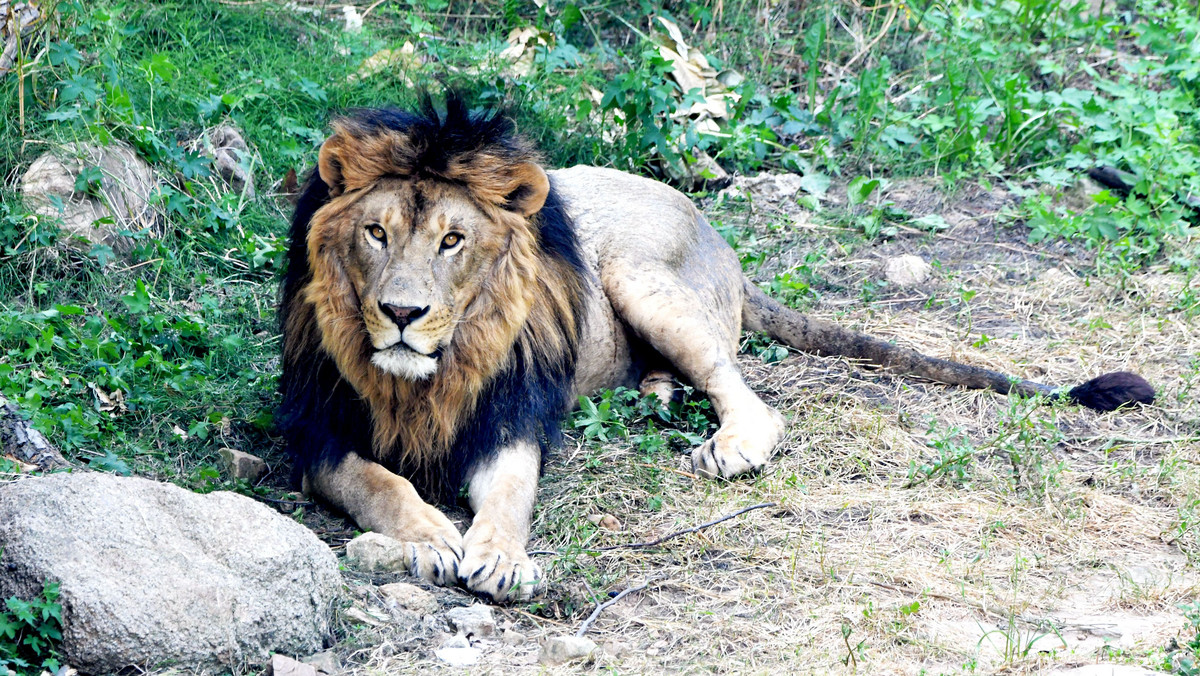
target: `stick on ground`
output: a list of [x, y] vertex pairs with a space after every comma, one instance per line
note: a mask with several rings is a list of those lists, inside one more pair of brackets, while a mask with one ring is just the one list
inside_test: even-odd
[[608, 601], [598, 605], [588, 617], [584, 621], [574, 636], [582, 637], [601, 614], [603, 610], [615, 604], [628, 594], [646, 589], [652, 580], [648, 580], [639, 586], [628, 588], [622, 591]]
[[[619, 544], [584, 550], [590, 552], [599, 552], [623, 549], [635, 549], [651, 547], [683, 535], [696, 532], [732, 519], [743, 514], [754, 510], [778, 506], [777, 501], [753, 505], [719, 518], [684, 530], [676, 531], [652, 541]], [[547, 550], [537, 550], [528, 552], [529, 555], [545, 555], [555, 554], [559, 552]]]

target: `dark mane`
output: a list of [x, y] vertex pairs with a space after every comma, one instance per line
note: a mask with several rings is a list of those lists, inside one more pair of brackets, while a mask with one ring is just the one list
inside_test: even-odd
[[[545, 293], [565, 294], [569, 309], [552, 311], [551, 319], [525, 331], [544, 330], [548, 322], [564, 337], [568, 349], [558, 354], [545, 354], [534, 347], [538, 342], [523, 334], [513, 344], [507, 366], [487, 379], [445, 453], [431, 461], [418, 462], [401, 448], [381, 449], [373, 448], [371, 393], [356, 390], [321, 343], [321, 330], [305, 293], [314, 279], [307, 239], [315, 213], [337, 196], [314, 169], [308, 178], [291, 223], [287, 271], [281, 283], [280, 326], [284, 335], [282, 373], [279, 385], [282, 399], [276, 419], [294, 462], [293, 477], [298, 480], [316, 470], [335, 466], [350, 451], [379, 462], [412, 481], [425, 499], [453, 502], [471, 468], [502, 445], [516, 439], [537, 439], [544, 453], [561, 439], [560, 423], [570, 404], [582, 318], [584, 266], [573, 226], [551, 181], [550, 193], [542, 209], [530, 219], [539, 257], [554, 274], [535, 281]], [[537, 156], [515, 132], [512, 121], [500, 112], [471, 113], [461, 98], [450, 94], [443, 114], [426, 96], [419, 113], [390, 109], [355, 110], [335, 124], [339, 132], [370, 141], [378, 137], [402, 138], [404, 143], [389, 142], [386, 157], [372, 158], [382, 175], [444, 179], [474, 157], [516, 162], [535, 161]]]

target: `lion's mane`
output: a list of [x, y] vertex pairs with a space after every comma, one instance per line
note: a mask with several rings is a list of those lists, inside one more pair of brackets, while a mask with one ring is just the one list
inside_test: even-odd
[[[297, 204], [291, 228], [287, 271], [281, 289], [280, 323], [283, 334], [282, 402], [276, 419], [294, 459], [297, 478], [336, 464], [350, 451], [379, 462], [413, 481], [427, 499], [454, 500], [469, 469], [508, 440], [537, 439], [545, 450], [558, 440], [560, 421], [569, 404], [581, 327], [585, 272], [574, 230], [552, 185], [543, 209], [529, 219], [503, 206], [514, 199], [505, 169], [538, 158], [515, 133], [511, 121], [500, 113], [472, 114], [460, 99], [451, 95], [442, 114], [427, 97], [420, 113], [375, 109], [358, 111], [336, 121], [330, 142], [345, 145], [338, 157], [341, 185], [329, 186], [313, 171]], [[338, 195], [368, 188], [383, 177], [433, 177], [465, 186], [478, 206], [508, 235], [508, 247], [483, 275], [479, 295], [469, 304], [433, 378], [415, 382], [389, 375], [370, 364], [371, 349], [354, 290], [331, 243], [345, 233], [329, 226], [325, 207], [336, 209]]]

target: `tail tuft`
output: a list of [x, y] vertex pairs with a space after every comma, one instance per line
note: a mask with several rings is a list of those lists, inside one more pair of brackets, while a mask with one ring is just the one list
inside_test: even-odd
[[1143, 377], [1131, 372], [1114, 372], [1104, 374], [1075, 387], [1069, 391], [1068, 396], [1074, 402], [1098, 411], [1113, 411], [1127, 404], [1136, 403], [1151, 404], [1156, 396], [1153, 388]]

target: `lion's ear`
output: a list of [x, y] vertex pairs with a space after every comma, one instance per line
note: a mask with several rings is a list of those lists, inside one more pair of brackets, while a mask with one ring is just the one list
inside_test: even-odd
[[341, 194], [344, 188], [341, 156], [345, 148], [345, 136], [340, 132], [334, 134], [323, 143], [319, 151], [318, 164], [318, 172], [321, 179], [329, 188], [330, 196], [335, 197]]
[[548, 177], [543, 169], [534, 162], [524, 162], [515, 166], [510, 172], [511, 182], [505, 197], [505, 208], [527, 217], [531, 216], [541, 210], [548, 196], [550, 186]]

